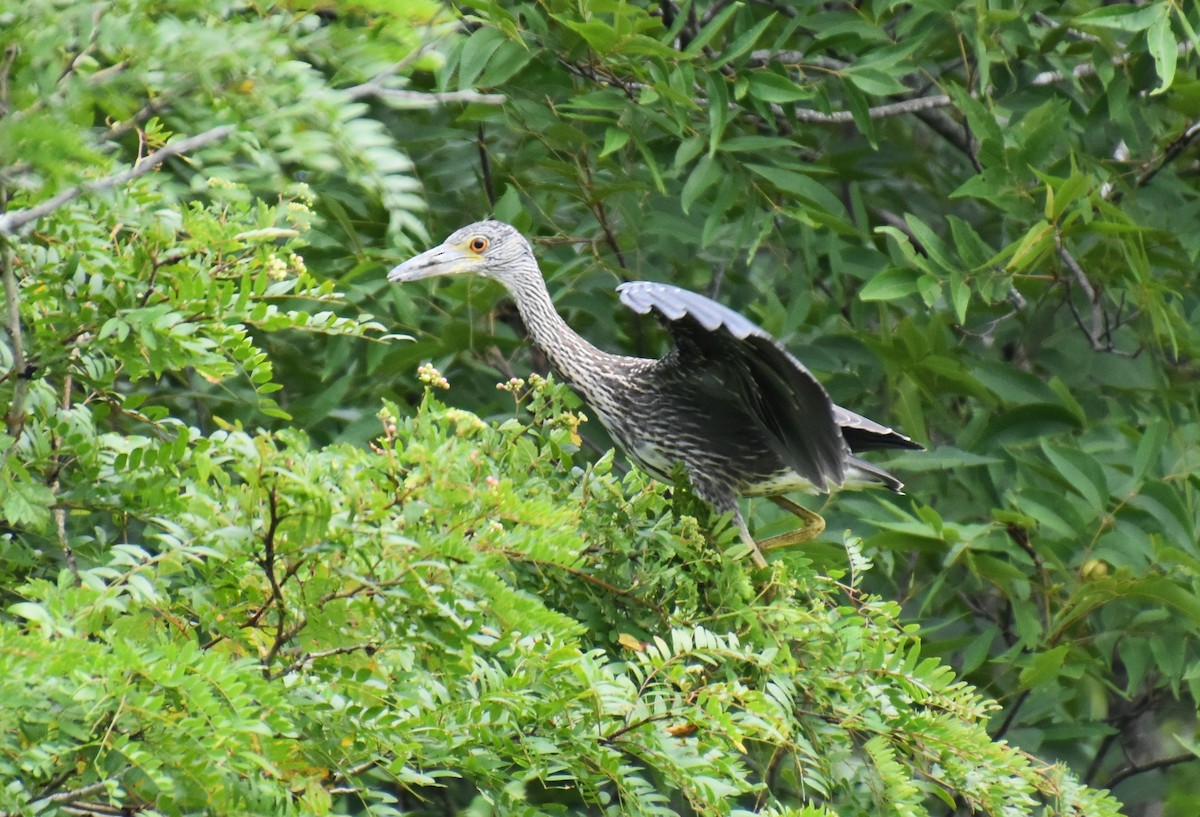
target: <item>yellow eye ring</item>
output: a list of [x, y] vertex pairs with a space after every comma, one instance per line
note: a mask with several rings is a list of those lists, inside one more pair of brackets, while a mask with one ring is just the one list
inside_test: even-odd
[[468, 246], [470, 250], [476, 253], [483, 253], [487, 248], [489, 244], [488, 239], [482, 236], [478, 236], [471, 239]]

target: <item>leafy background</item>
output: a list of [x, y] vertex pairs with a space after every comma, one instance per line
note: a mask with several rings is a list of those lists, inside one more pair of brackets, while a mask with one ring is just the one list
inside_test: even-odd
[[[236, 3], [46, 2], [0, 8], [0, 261], [6, 305], [0, 344], [0, 571], [0, 810], [8, 814], [646, 813], [1187, 814], [1196, 803], [1197, 595], [1197, 152], [1196, 8], [1184, 3], [1017, 2], [695, 3]], [[888, 462], [909, 483], [907, 496], [845, 495], [817, 506], [831, 523], [821, 543], [775, 555], [770, 572], [752, 575], [729, 556], [736, 537], [685, 490], [630, 473], [570, 394], [528, 373], [545, 370], [499, 290], [476, 280], [391, 288], [384, 269], [469, 221], [494, 213], [530, 235], [561, 311], [601, 347], [652, 356], [664, 347], [657, 327], [619, 308], [611, 290], [620, 279], [661, 279], [715, 296], [771, 330], [819, 374], [837, 401], [902, 428], [931, 449]], [[757, 502], [749, 510], [759, 536], [784, 531], [789, 521]]]

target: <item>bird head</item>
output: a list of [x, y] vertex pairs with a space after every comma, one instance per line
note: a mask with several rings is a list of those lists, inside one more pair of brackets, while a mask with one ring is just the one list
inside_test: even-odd
[[388, 280], [395, 283], [404, 283], [434, 276], [471, 274], [494, 279], [508, 285], [510, 277], [534, 259], [529, 243], [515, 228], [503, 222], [488, 220], [474, 223], [455, 231], [442, 243], [394, 267], [388, 274]]

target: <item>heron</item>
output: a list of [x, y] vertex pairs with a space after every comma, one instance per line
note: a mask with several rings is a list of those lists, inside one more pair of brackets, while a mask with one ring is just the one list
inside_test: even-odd
[[[496, 220], [484, 220], [456, 230], [444, 242], [392, 268], [388, 281], [405, 283], [436, 276], [473, 275], [498, 281], [510, 294], [533, 343], [544, 353], [553, 371], [583, 399], [628, 458], [657, 480], [668, 482], [681, 466], [697, 496], [731, 518], [756, 567], [768, 566], [762, 551], [809, 541], [824, 532], [823, 517], [786, 497], [789, 493], [826, 494], [838, 489], [878, 486], [900, 493], [903, 484], [890, 473], [858, 456], [860, 452], [881, 449], [922, 449], [921, 445], [897, 431], [835, 404], [817, 378], [773, 337], [744, 316], [704, 296], [669, 284], [638, 281], [618, 285], [619, 300], [639, 314], [655, 314], [670, 334], [674, 347], [660, 359], [613, 354], [599, 349], [570, 328], [556, 310], [531, 245], [515, 227]], [[765, 497], [802, 520], [797, 530], [756, 542], [738, 505], [739, 497]]]

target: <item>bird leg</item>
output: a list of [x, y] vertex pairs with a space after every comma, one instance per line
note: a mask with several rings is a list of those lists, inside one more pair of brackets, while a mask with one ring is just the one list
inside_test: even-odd
[[803, 523], [800, 527], [792, 531], [765, 539], [760, 542], [754, 540], [740, 512], [736, 514], [734, 519], [743, 542], [750, 550], [751, 558], [757, 568], [763, 568], [768, 565], [762, 551], [805, 543], [818, 537], [825, 529], [826, 523], [820, 515], [782, 496], [768, 496], [769, 500], [801, 519]]
[[769, 496], [768, 499], [781, 508], [793, 514], [802, 520], [802, 526], [789, 532], [768, 538], [757, 544], [756, 553], [759, 549], [764, 550], [791, 546], [808, 542], [816, 538], [825, 530], [826, 524], [823, 518], [818, 514], [783, 496]]
[[752, 560], [757, 568], [763, 568], [767, 567], [767, 563], [758, 545], [752, 537], [744, 520], [740, 512], [737, 512], [733, 518], [738, 527], [740, 536], [743, 542], [750, 549], [750, 553]]

